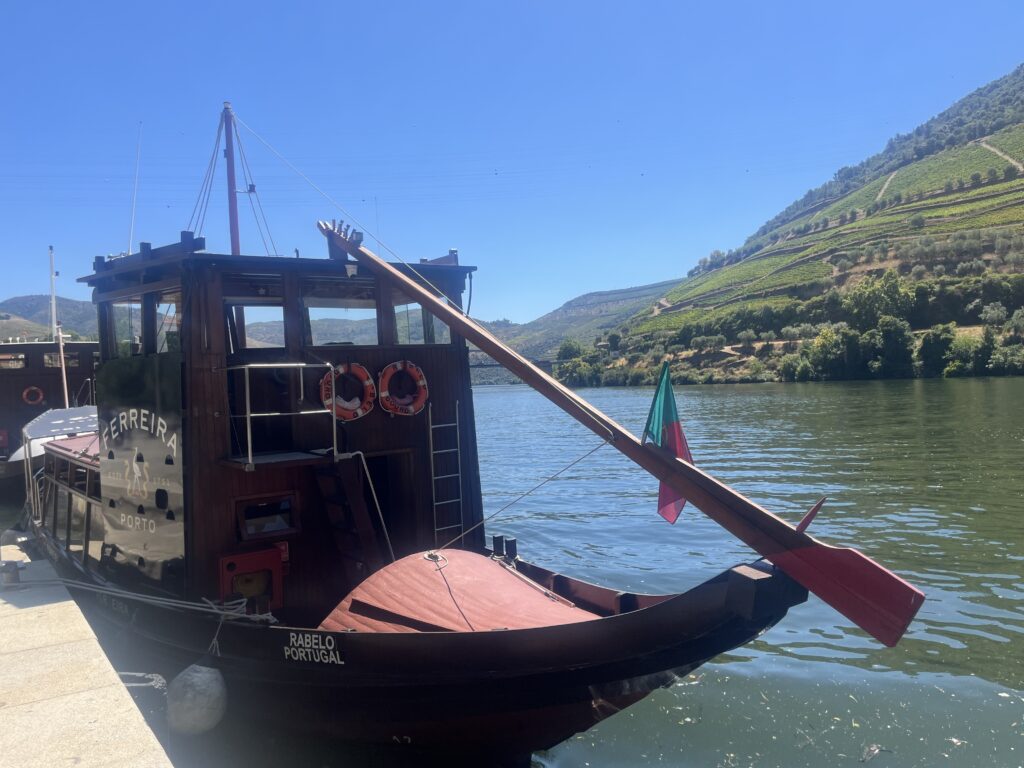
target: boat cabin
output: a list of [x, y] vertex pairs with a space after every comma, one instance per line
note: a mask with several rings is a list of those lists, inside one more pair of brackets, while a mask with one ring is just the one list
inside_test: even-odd
[[[64, 384], [62, 380], [61, 353], [57, 343], [49, 341], [27, 342], [0, 343], [0, 478], [21, 477], [23, 470], [21, 459], [24, 452], [18, 452], [22, 442], [21, 431], [24, 425], [50, 408], [61, 408], [64, 404]], [[84, 405], [92, 402], [93, 388], [93, 372], [98, 355], [96, 342], [84, 341], [64, 341], [64, 369], [67, 375], [68, 401], [70, 405]]]
[[[93, 287], [100, 325], [100, 360], [96, 383], [99, 432], [92, 445], [76, 454], [98, 474], [98, 483], [85, 488], [104, 525], [89, 525], [84, 551], [100, 553], [96, 566], [135, 586], [192, 599], [246, 596], [256, 609], [270, 609], [286, 623], [315, 625], [363, 578], [396, 558], [446, 544], [482, 519], [467, 342], [415, 302], [332, 247], [325, 259], [238, 256], [206, 253], [204, 240], [184, 231], [179, 243], [112, 259], [96, 258], [93, 274], [81, 279]], [[454, 251], [441, 259], [396, 267], [451, 304], [459, 305], [471, 267], [461, 266]], [[483, 550], [480, 527], [455, 545]]]

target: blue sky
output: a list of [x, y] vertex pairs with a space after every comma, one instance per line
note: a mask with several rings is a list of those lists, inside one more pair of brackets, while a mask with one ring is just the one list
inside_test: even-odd
[[[135, 240], [173, 242], [189, 219], [211, 151], [221, 103], [231, 99], [238, 116], [406, 260], [437, 256], [456, 246], [464, 263], [476, 264], [473, 315], [527, 322], [581, 293], [678, 278], [711, 249], [736, 247], [759, 225], [845, 164], [855, 164], [958, 99], [1024, 61], [1012, 31], [1024, 28], [1024, 4], [1017, 2], [934, 3], [768, 3], [438, 2], [426, 3], [8, 3], [0, 59], [5, 107], [0, 125], [0, 253], [6, 278], [0, 297], [47, 291], [46, 246], [54, 244], [61, 272], [60, 294], [89, 298], [71, 279], [88, 272], [93, 256], [127, 249], [138, 124], [143, 125]], [[242, 139], [279, 252], [325, 255], [314, 220], [342, 216], [243, 128]], [[210, 250], [228, 251], [225, 192], [219, 177], [205, 232]], [[242, 251], [259, 254], [265, 250], [242, 198]]]

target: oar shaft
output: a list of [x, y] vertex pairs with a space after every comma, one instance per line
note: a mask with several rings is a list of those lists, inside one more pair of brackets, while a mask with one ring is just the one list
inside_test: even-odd
[[482, 350], [582, 424], [660, 480], [674, 488], [720, 525], [882, 642], [891, 646], [901, 637], [923, 600], [923, 593], [859, 552], [827, 546], [792, 526], [699, 469], [651, 445], [643, 445], [637, 437], [494, 337], [485, 329], [452, 308], [403, 273], [354, 241], [343, 237], [322, 221], [319, 228], [329, 239], [372, 272], [418, 300], [424, 309], [447, 323], [457, 333]]

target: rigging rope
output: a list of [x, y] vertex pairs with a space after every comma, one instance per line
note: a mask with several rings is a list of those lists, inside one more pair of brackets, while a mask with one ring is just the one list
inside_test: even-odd
[[[240, 160], [246, 185], [246, 191], [258, 230], [263, 241], [264, 247], [268, 255], [277, 255], [277, 248], [270, 230], [269, 223], [263, 210], [252, 174], [245, 155], [239, 131], [235, 125], [235, 137], [237, 141]], [[269, 238], [273, 253], [267, 245], [267, 238]], [[256, 205], [253, 204], [253, 197], [256, 197]], [[264, 237], [264, 227], [266, 231], [266, 237]], [[260, 209], [257, 214], [257, 205]]]
[[349, 222], [368, 235], [379, 245], [380, 249], [390, 254], [398, 261], [405, 266], [427, 286], [437, 294], [445, 299], [462, 313], [466, 314], [456, 302], [419, 272], [414, 264], [407, 262], [395, 251], [386, 244], [339, 203], [330, 196], [277, 150], [265, 139], [248, 125], [236, 114], [235, 121], [246, 128], [249, 132], [326, 200], [347, 218]]
[[185, 230], [201, 234], [204, 223], [209, 201], [211, 195], [217, 158], [223, 131], [223, 121], [219, 121], [213, 151], [207, 167], [197, 200]]
[[493, 519], [507, 509], [517, 503], [566, 471], [590, 456], [607, 443], [603, 441], [586, 453], [580, 456], [556, 472], [505, 505], [498, 510], [467, 529], [435, 551], [443, 550], [463, 538], [472, 531]]

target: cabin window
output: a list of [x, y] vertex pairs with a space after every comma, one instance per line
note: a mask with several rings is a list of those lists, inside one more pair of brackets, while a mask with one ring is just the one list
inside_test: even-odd
[[[59, 352], [44, 353], [44, 366], [48, 368], [60, 368], [61, 365]], [[79, 367], [79, 360], [77, 355], [64, 353], [64, 364], [66, 368]]]
[[53, 531], [57, 540], [63, 544], [67, 542], [68, 533], [67, 532], [69, 517], [68, 512], [69, 498], [70, 494], [64, 486], [57, 486], [56, 503], [54, 515], [54, 527]]
[[88, 488], [88, 477], [89, 473], [86, 468], [76, 465], [72, 465], [71, 470], [71, 487], [83, 494], [87, 492]]
[[181, 291], [163, 293], [157, 301], [155, 314], [156, 326], [156, 353], [181, 352], [180, 326], [181, 322]]
[[285, 347], [284, 334], [284, 307], [265, 304], [238, 304], [230, 303], [225, 306], [230, 351], [234, 353], [244, 349], [265, 348], [281, 348]]
[[26, 358], [25, 354], [17, 353], [4, 353], [0, 355], [0, 369], [21, 369], [26, 367]]
[[316, 281], [305, 281], [302, 286], [302, 299], [305, 312], [305, 344], [315, 346], [340, 345], [374, 345], [378, 343], [377, 305], [373, 283], [368, 281], [320, 279]]
[[283, 348], [285, 344], [283, 297], [283, 283], [280, 275], [237, 275], [225, 275], [223, 288], [228, 344], [230, 353], [236, 353], [244, 349], [265, 348]]
[[72, 494], [68, 537], [67, 546], [73, 557], [81, 561], [84, 555], [84, 540], [87, 522], [86, 517], [88, 505], [87, 501], [84, 497], [77, 494]]
[[401, 345], [432, 344], [450, 343], [451, 338], [450, 330], [444, 322], [430, 314], [420, 304], [397, 292], [394, 296], [394, 308], [396, 343]]
[[48, 478], [52, 477], [52, 457], [47, 455], [46, 460], [48, 464], [46, 471], [47, 480], [43, 485], [40, 491], [39, 503], [35, 511], [34, 519], [37, 525], [44, 527], [49, 519], [53, 516], [47, 513], [51, 512], [54, 504], [55, 488], [53, 482]]
[[70, 472], [70, 465], [67, 460], [58, 458], [56, 461], [56, 468], [54, 474], [55, 478], [60, 485], [66, 486], [69, 484]]
[[236, 513], [240, 534], [243, 541], [282, 536], [299, 532], [299, 526], [294, 494], [289, 494], [284, 496], [266, 497], [236, 501]]
[[100, 500], [101, 496], [100, 476], [98, 471], [91, 471], [88, 476], [87, 485], [87, 494], [91, 499]]
[[113, 303], [112, 308], [114, 328], [115, 346], [114, 352], [117, 357], [130, 357], [142, 354], [141, 336], [142, 332], [142, 310], [141, 303], [129, 301], [130, 302]]
[[103, 547], [105, 535], [105, 521], [101, 506], [91, 503], [88, 517], [87, 560], [90, 567], [97, 567], [103, 559]]

